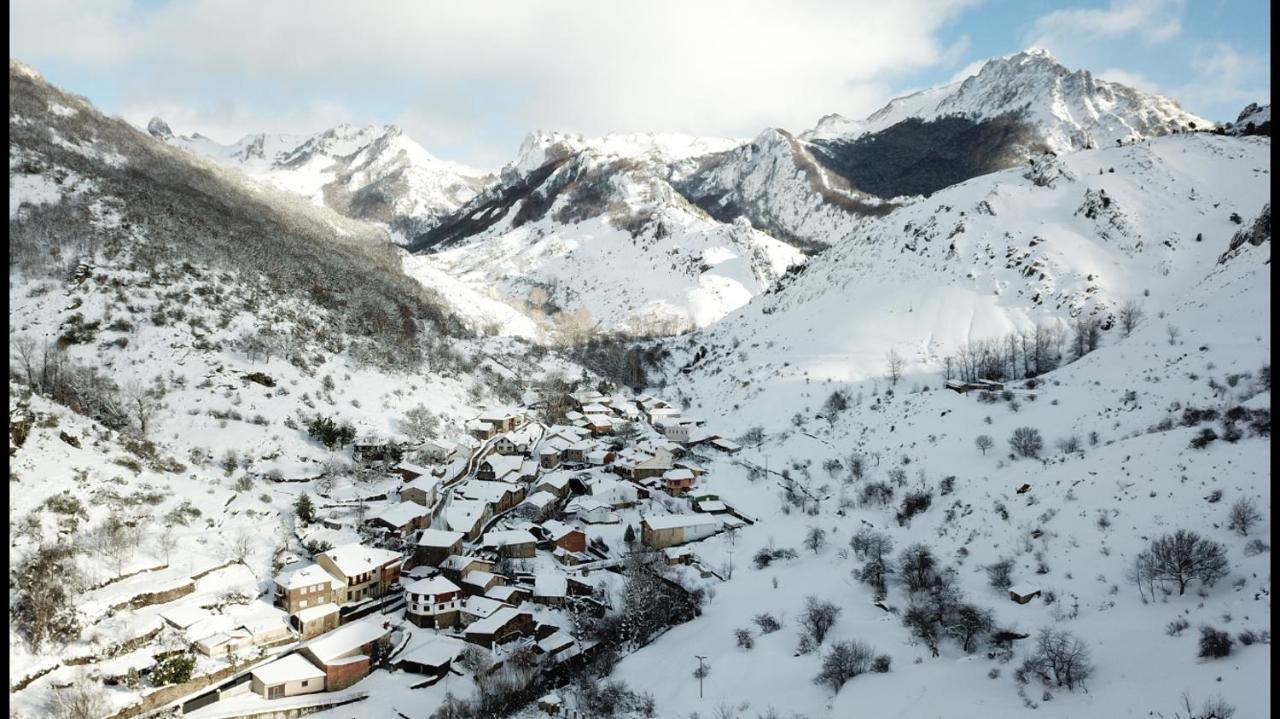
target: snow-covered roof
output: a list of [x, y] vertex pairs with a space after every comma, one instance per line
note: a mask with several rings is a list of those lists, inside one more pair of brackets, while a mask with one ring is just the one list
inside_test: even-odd
[[439, 667], [456, 660], [468, 646], [466, 642], [448, 637], [428, 635], [425, 640], [411, 645], [407, 650], [398, 657], [398, 661], [411, 662], [431, 667]]
[[401, 527], [409, 524], [422, 517], [430, 514], [430, 509], [417, 503], [405, 501], [389, 506], [370, 517], [370, 521], [375, 520], [382, 520], [395, 527]]
[[301, 654], [293, 653], [252, 670], [251, 674], [259, 679], [264, 685], [274, 686], [282, 683], [315, 679], [323, 679], [326, 675], [324, 671], [317, 667]]
[[494, 579], [499, 576], [487, 571], [477, 570], [473, 570], [467, 572], [462, 578], [463, 583], [479, 587], [484, 587]]
[[567, 581], [566, 577], [560, 574], [551, 572], [541, 572], [535, 578], [535, 583], [533, 596], [538, 597], [562, 597], [567, 596]]
[[405, 587], [405, 591], [411, 594], [432, 596], [436, 596], [441, 594], [462, 591], [457, 585], [442, 576], [430, 577], [432, 578], [422, 579], [414, 582]]
[[344, 575], [348, 577], [372, 571], [393, 562], [397, 562], [402, 559], [401, 555], [393, 551], [379, 548], [367, 547], [357, 543], [353, 543], [330, 549], [323, 553]]
[[426, 493], [432, 492], [441, 482], [441, 478], [426, 473], [425, 475], [418, 477], [402, 486], [401, 491], [411, 488], [420, 490]]
[[287, 590], [323, 583], [328, 583], [332, 586], [342, 586], [341, 581], [334, 577], [322, 567], [313, 562], [284, 569], [276, 578], [277, 584]]
[[458, 542], [465, 536], [463, 532], [457, 531], [451, 531], [429, 528], [422, 531], [417, 543], [418, 546], [437, 547], [445, 548], [451, 547]]
[[539, 490], [525, 499], [522, 503], [530, 505], [538, 509], [544, 508], [556, 502], [558, 498], [555, 494], [545, 490]]
[[537, 484], [537, 486], [548, 486], [557, 489], [561, 489], [568, 485], [571, 479], [569, 475], [561, 473], [546, 474]]
[[591, 497], [583, 496], [579, 496], [570, 501], [566, 508], [566, 512], [571, 513], [577, 513], [588, 512], [600, 509], [610, 509], [611, 505], [605, 503]]
[[1028, 583], [1020, 583], [1014, 585], [1009, 588], [1009, 591], [1020, 596], [1026, 596], [1035, 592], [1041, 591], [1038, 586]]
[[484, 596], [505, 603], [510, 601], [513, 595], [521, 591], [521, 589], [517, 587], [505, 585], [498, 585], [487, 590]]
[[403, 471], [421, 475], [429, 475], [430, 471], [429, 469], [409, 462], [400, 462], [394, 469], [398, 471]]
[[494, 613], [467, 626], [465, 634], [492, 634], [517, 617], [526, 613], [512, 607], [503, 607]]
[[461, 609], [468, 614], [478, 617], [487, 617], [507, 605], [502, 602], [486, 597], [473, 595], [466, 598], [463, 603]]
[[477, 418], [486, 422], [499, 422], [523, 416], [523, 412], [517, 409], [512, 408], [500, 407], [486, 410]]
[[468, 555], [451, 555], [440, 565], [442, 569], [461, 570], [473, 563], [479, 562], [491, 567], [492, 563], [482, 558]]
[[482, 538], [482, 546], [501, 547], [516, 544], [527, 544], [534, 543], [538, 540], [528, 531], [523, 529], [511, 529], [507, 530], [495, 530], [485, 533]]
[[487, 503], [478, 499], [460, 499], [454, 498], [445, 511], [446, 522], [450, 528], [455, 530], [470, 531], [482, 517], [487, 508]]
[[523, 463], [523, 457], [512, 455], [491, 454], [483, 460], [482, 465], [488, 465], [494, 474], [495, 479], [500, 479], [510, 474], [519, 472]]
[[388, 634], [389, 630], [383, 628], [381, 616], [376, 616], [372, 619], [347, 624], [312, 641], [305, 646], [323, 663], [330, 664], [340, 657], [347, 654]]
[[543, 523], [543, 527], [549, 534], [552, 540], [556, 541], [573, 532], [578, 530], [574, 527], [557, 520], [550, 520]]
[[295, 614], [299, 621], [303, 623], [310, 622], [328, 615], [338, 613], [340, 607], [333, 602], [298, 610]]
[[713, 517], [696, 514], [671, 514], [645, 517], [643, 521], [653, 530], [709, 525], [718, 525], [719, 521]]
[[582, 412], [587, 415], [598, 414], [607, 414], [611, 413], [611, 409], [604, 405], [597, 403], [591, 403], [593, 404], [588, 404], [582, 407]]
[[493, 430], [493, 425], [488, 422], [478, 419], [472, 419], [465, 422], [464, 427], [469, 431], [483, 431], [487, 432]]
[[665, 472], [663, 476], [665, 480], [672, 481], [694, 480], [694, 475], [692, 471], [688, 469], [672, 469]]
[[482, 501], [492, 504], [500, 501], [509, 493], [515, 491], [515, 486], [509, 483], [499, 481], [469, 480], [457, 486], [456, 494], [466, 499]]
[[553, 653], [573, 645], [573, 638], [567, 633], [563, 631], [558, 631], [553, 634], [537, 642], [537, 647], [546, 653]]

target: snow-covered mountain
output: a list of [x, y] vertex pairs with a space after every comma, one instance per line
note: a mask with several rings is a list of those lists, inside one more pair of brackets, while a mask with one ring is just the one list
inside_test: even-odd
[[852, 121], [835, 114], [823, 118], [816, 127], [801, 136], [808, 140], [850, 140], [882, 131], [911, 118], [928, 121], [957, 116], [973, 121], [990, 120], [1012, 114], [1033, 127], [1038, 139], [1058, 153], [1155, 137], [1196, 127], [1211, 128], [1215, 123], [1184, 111], [1174, 100], [1095, 77], [1087, 70], [1069, 71], [1046, 50], [1034, 48], [1007, 57], [988, 60], [976, 74], [961, 81], [898, 98], [861, 121]]
[[159, 139], [239, 169], [245, 173], [354, 218], [385, 223], [400, 242], [430, 228], [442, 216], [453, 211], [494, 180], [492, 176], [478, 170], [436, 158], [395, 125], [358, 127], [344, 124], [312, 135], [253, 133], [228, 146], [201, 135], [177, 136], [161, 118], [154, 118], [148, 125], [148, 131]]
[[524, 141], [518, 158], [502, 170], [502, 180], [409, 245], [436, 267], [476, 287], [493, 287], [508, 298], [527, 299], [533, 291], [539, 298], [530, 309], [552, 316], [585, 311], [594, 327], [643, 333], [669, 333], [708, 324], [747, 302], [803, 257], [797, 249], [743, 223], [721, 223], [687, 201], [670, 183], [671, 165], [694, 155], [733, 147], [738, 141], [665, 135], [636, 135], [593, 138], [555, 133], [535, 133]]
[[[756, 400], [774, 408], [790, 401], [783, 397], [795, 381], [861, 381], [882, 376], [889, 348], [903, 355], [908, 367], [935, 368], [968, 343], [1048, 324], [1065, 329], [1076, 316], [1097, 316], [1111, 334], [1118, 308], [1126, 299], [1145, 305], [1148, 316], [1170, 309], [1209, 274], [1242, 224], [1260, 215], [1269, 200], [1269, 141], [1201, 133], [1161, 138], [1144, 143], [1041, 158], [1027, 167], [975, 178], [865, 222], [854, 237], [838, 243], [790, 273], [777, 288], [697, 336], [697, 344], [719, 347], [689, 369], [693, 375], [710, 373], [737, 405]], [[746, 343], [758, 348], [749, 364], [739, 361], [736, 346]]]
[[1255, 134], [1270, 135], [1270, 104], [1260, 105], [1256, 103], [1251, 103], [1242, 110], [1232, 128], [1233, 134]]

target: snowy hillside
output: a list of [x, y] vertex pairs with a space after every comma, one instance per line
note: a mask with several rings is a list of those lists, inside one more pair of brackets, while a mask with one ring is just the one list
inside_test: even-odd
[[824, 117], [814, 129], [801, 136], [808, 140], [855, 139], [861, 135], [877, 133], [908, 119], [935, 120], [954, 115], [975, 121], [990, 120], [1012, 113], [1021, 115], [1021, 120], [1034, 127], [1041, 140], [1053, 151], [1063, 153], [1085, 148], [1114, 145], [1117, 140], [1127, 141], [1155, 137], [1196, 126], [1209, 129], [1214, 123], [1186, 112], [1171, 99], [1093, 77], [1088, 70], [1069, 71], [1044, 49], [1036, 48], [986, 62], [976, 74], [958, 82], [898, 98], [861, 121], [850, 121], [837, 115]]
[[1142, 304], [1148, 316], [1167, 309], [1206, 275], [1241, 224], [1257, 216], [1269, 199], [1269, 140], [1193, 134], [1039, 160], [1036, 165], [977, 178], [924, 198], [860, 227], [856, 237], [832, 247], [783, 279], [782, 286], [687, 342], [713, 348], [694, 371], [736, 393], [735, 404], [788, 407], [791, 383], [805, 381], [857, 381], [882, 375], [888, 349], [902, 354], [908, 375], [916, 368], [932, 370], [966, 344], [1047, 323], [1064, 328], [1076, 315], [1095, 316], [1108, 328], [1115, 324], [1117, 308], [1128, 299]]
[[343, 125], [309, 136], [259, 133], [247, 136], [228, 146], [200, 135], [178, 136], [158, 117], [148, 124], [148, 131], [159, 139], [240, 170], [284, 190], [302, 195], [317, 205], [327, 206], [349, 217], [386, 224], [402, 242], [430, 228], [442, 216], [460, 207], [494, 178], [478, 170], [436, 158], [394, 125], [358, 127]]
[[519, 158], [502, 171], [503, 179], [411, 245], [427, 263], [477, 288], [493, 290], [512, 300], [525, 300], [535, 313], [553, 317], [578, 313], [573, 323], [610, 331], [669, 334], [714, 322], [760, 293], [802, 256], [798, 250], [746, 225], [719, 223], [685, 200], [667, 181], [669, 163], [709, 149], [731, 146], [733, 142], [658, 135], [614, 136], [588, 140], [579, 136], [539, 133], [525, 140]]
[[[729, 581], [704, 580], [715, 593], [703, 616], [622, 661], [615, 670], [674, 716], [721, 711], [727, 716], [853, 716], [873, 706], [878, 716], [927, 717], [1185, 715], [1183, 691], [1196, 708], [1217, 696], [1246, 716], [1267, 714], [1270, 647], [1252, 641], [1270, 622], [1269, 523], [1243, 534], [1228, 527], [1231, 505], [1245, 499], [1270, 512], [1270, 241], [1250, 224], [1269, 202], [1269, 141], [1197, 135], [1074, 154], [1053, 166], [1053, 186], [1041, 186], [1013, 171], [976, 179], [868, 224], [865, 235], [814, 258], [780, 288], [707, 330], [674, 341], [672, 392], [692, 415], [714, 417], [749, 445], [733, 460], [708, 455], [706, 491], [758, 520], [755, 525], [696, 544], [695, 554]], [[1108, 319], [1130, 298], [1142, 304], [1130, 334], [1116, 322], [1082, 358], [1001, 391], [960, 394], [942, 388], [944, 355], [960, 356], [1012, 330], [1067, 322], [1074, 309]], [[1186, 528], [1224, 545], [1229, 570], [1214, 585], [1136, 587], [1127, 575], [1152, 538]], [[900, 569], [890, 575], [882, 602], [862, 572], [869, 557], [849, 546], [854, 534], [868, 529], [888, 538], [892, 572], [908, 545], [923, 541], [943, 576], [956, 569], [950, 594], [910, 591]], [[945, 625], [930, 643], [903, 621], [912, 606], [945, 613], [948, 600], [991, 609], [994, 626], [1027, 638], [970, 652]], [[1045, 626], [1079, 637], [1094, 666], [1084, 693], [1019, 671]], [[892, 660], [887, 675], [865, 670], [837, 691], [814, 683], [837, 642], [860, 640]], [[807, 596], [834, 603], [839, 611], [823, 650], [799, 650]], [[1225, 659], [1196, 658], [1201, 626], [1250, 635]], [[987, 567], [1008, 558], [1011, 581], [1043, 592], [1024, 606], [990, 583]], [[1044, 445], [1023, 458], [1008, 441], [1018, 427], [1034, 428]], [[907, 359], [898, 381], [886, 378], [889, 349]], [[752, 559], [787, 547], [799, 554], [761, 566]], [[781, 631], [766, 633], [755, 620], [764, 612], [781, 621]], [[696, 654], [711, 665], [700, 700]], [[909, 497], [920, 514], [903, 520]]]

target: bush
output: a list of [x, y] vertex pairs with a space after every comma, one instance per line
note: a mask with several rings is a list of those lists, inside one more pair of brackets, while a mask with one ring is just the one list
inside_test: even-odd
[[1006, 590], [1012, 585], [1011, 574], [1015, 562], [1010, 558], [1003, 558], [996, 562], [985, 567], [989, 583], [991, 587], [1001, 590]]
[[874, 650], [867, 644], [856, 641], [835, 642], [830, 652], [823, 658], [822, 669], [813, 682], [826, 687], [837, 693], [848, 680], [866, 672], [872, 668]]
[[886, 673], [890, 671], [892, 658], [883, 654], [876, 657], [872, 664], [872, 671], [879, 673]]
[[1204, 428], [1190, 441], [1189, 446], [1194, 449], [1202, 449], [1206, 447], [1213, 441], [1219, 438], [1217, 434], [1212, 428]]
[[1233, 642], [1232, 638], [1227, 632], [1218, 630], [1210, 626], [1202, 626], [1200, 635], [1198, 656], [1202, 658], [1219, 658], [1227, 656], [1231, 653]]
[[1177, 617], [1166, 626], [1166, 633], [1168, 636], [1175, 637], [1180, 636], [1182, 632], [1190, 626], [1189, 621], [1183, 617]]
[[1270, 644], [1270, 634], [1268, 630], [1261, 630], [1256, 632], [1253, 630], [1247, 630], [1238, 634], [1237, 638], [1243, 646], [1250, 646], [1256, 643], [1265, 644]]
[[761, 613], [754, 616], [752, 620], [760, 629], [762, 634], [767, 634], [775, 632], [781, 629], [781, 623], [771, 613]]
[[754, 639], [750, 630], [745, 628], [740, 628], [735, 630], [735, 636], [738, 647], [747, 650], [754, 648]]
[[1038, 431], [1031, 427], [1021, 427], [1014, 430], [1009, 440], [1010, 446], [1017, 455], [1027, 458], [1037, 458], [1043, 447], [1043, 439]]
[[183, 653], [168, 658], [159, 663], [151, 672], [151, 681], [156, 686], [161, 686], [184, 683], [190, 679], [195, 666], [196, 657], [192, 654]]
[[900, 525], [909, 520], [915, 515], [926, 510], [930, 507], [932, 500], [932, 492], [922, 490], [908, 493], [904, 496], [898, 516], [898, 520]]

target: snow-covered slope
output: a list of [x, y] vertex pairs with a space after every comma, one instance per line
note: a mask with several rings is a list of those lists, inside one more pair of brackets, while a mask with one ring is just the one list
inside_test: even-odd
[[524, 300], [535, 290], [546, 295], [536, 308], [549, 315], [586, 311], [592, 324], [603, 330], [670, 333], [711, 323], [750, 300], [802, 257], [798, 250], [744, 224], [722, 223], [706, 215], [674, 190], [668, 179], [670, 164], [693, 154], [732, 146], [734, 141], [646, 135], [586, 139], [579, 136], [537, 132], [525, 141], [519, 157], [503, 170], [502, 179], [412, 245], [432, 265], [476, 287], [491, 289], [510, 299]]
[[[778, 288], [689, 341], [716, 347], [692, 372], [711, 377], [736, 394], [735, 403], [757, 402], [772, 408], [793, 403], [785, 397], [795, 381], [860, 381], [884, 374], [886, 351], [896, 349], [912, 367], [934, 367], [968, 341], [995, 337], [1038, 324], [1064, 325], [1077, 314], [1097, 315], [1110, 327], [1118, 305], [1127, 299], [1143, 303], [1149, 316], [1172, 305], [1213, 266], [1242, 222], [1257, 216], [1269, 199], [1269, 139], [1192, 134], [1041, 160], [1026, 170], [1010, 170], [970, 180], [865, 223], [854, 238], [839, 243], [788, 275]], [[738, 360], [738, 344], [753, 346], [751, 362]]]
[[674, 169], [676, 185], [685, 196], [716, 219], [729, 222], [743, 216], [755, 227], [789, 243], [808, 248], [821, 248], [849, 235], [861, 217], [883, 215], [895, 206], [891, 203], [855, 190], [845, 178], [828, 170], [814, 158], [810, 146], [784, 130], [768, 129], [750, 143], [727, 151], [679, 163]]
[[[1244, 715], [1268, 713], [1270, 646], [1238, 643], [1227, 659], [1197, 658], [1199, 627], [1212, 625], [1233, 635], [1270, 625], [1269, 522], [1245, 536], [1226, 527], [1230, 504], [1248, 498], [1270, 516], [1270, 242], [1249, 223], [1270, 202], [1270, 140], [1197, 134], [1074, 154], [1028, 176], [1057, 178], [1043, 187], [1013, 170], [973, 180], [870, 222], [856, 240], [836, 244], [772, 292], [710, 329], [664, 343], [675, 350], [671, 391], [691, 415], [719, 418], [716, 430], [732, 437], [758, 426], [764, 439], [731, 458], [707, 451], [707, 479], [700, 486], [756, 521], [735, 536], [720, 536], [692, 545], [697, 558], [730, 579], [703, 581], [714, 596], [700, 617], [621, 661], [613, 674], [654, 695], [660, 708], [673, 716], [724, 711], [726, 716], [778, 716], [1043, 717], [1186, 715], [1182, 693], [1196, 706], [1218, 695]], [[1126, 298], [1140, 301], [1143, 313], [1129, 336], [1116, 327], [1103, 331], [1100, 348], [1027, 384], [1009, 382], [1004, 393], [962, 395], [942, 389], [941, 357], [963, 344], [1030, 325], [1066, 322], [1073, 309], [1105, 315]], [[935, 654], [902, 622], [908, 607], [933, 602], [893, 573], [883, 602], [856, 572], [865, 564], [848, 542], [861, 529], [875, 529], [893, 541], [892, 559], [915, 541], [927, 545], [940, 566], [950, 565], [963, 600], [993, 611], [996, 626], [1026, 635], [1004, 660], [989, 645], [969, 654], [944, 630]], [[1127, 572], [1153, 537], [1187, 528], [1224, 545], [1230, 571], [1216, 584], [1140, 597]], [[1084, 692], [1020, 677], [1018, 670], [1045, 626], [1080, 637], [1095, 668]], [[862, 641], [892, 659], [889, 673], [862, 673], [836, 692], [814, 683], [835, 642]], [[840, 611], [830, 635], [813, 654], [797, 650], [808, 596], [833, 602]], [[989, 583], [985, 566], [1011, 558], [1013, 581], [1041, 588], [1045, 595], [1021, 606]], [[1033, 427], [1044, 437], [1039, 459], [1016, 459], [1007, 440], [1020, 427]], [[933, 505], [912, 519], [895, 519], [895, 509], [907, 492], [929, 492]], [[792, 547], [800, 556], [759, 568], [749, 561], [760, 551]], [[883, 375], [890, 348], [908, 358], [902, 379], [893, 385]], [[884, 482], [895, 494], [887, 506], [861, 498], [870, 482]], [[1232, 436], [1226, 414], [1237, 417], [1259, 412], [1260, 426]], [[1190, 441], [1207, 427], [1232, 438], [1197, 450]], [[752, 618], [766, 611], [782, 622], [781, 631], [763, 635]], [[1249, 237], [1225, 258], [1219, 256], [1243, 227]], [[705, 657], [711, 669], [700, 687], [694, 655]], [[848, 406], [833, 413], [827, 399], [842, 392]], [[815, 549], [803, 544], [815, 527], [825, 533]], [[1196, 419], [1193, 408], [1213, 408], [1218, 420]], [[990, 452], [974, 446], [979, 434], [995, 438]], [[747, 649], [734, 636], [742, 628], [755, 637]]]
[[1059, 153], [1163, 135], [1189, 128], [1193, 123], [1200, 128], [1211, 128], [1214, 123], [1187, 112], [1171, 99], [1094, 77], [1088, 70], [1069, 71], [1044, 49], [1034, 48], [1011, 56], [987, 61], [977, 73], [965, 80], [896, 99], [861, 121], [850, 121], [838, 116], [827, 116], [802, 137], [809, 140], [854, 139], [864, 134], [877, 133], [910, 118], [929, 120], [958, 115], [971, 120], [989, 120], [1012, 113], [1020, 113], [1023, 121], [1033, 126], [1049, 148]]
[[494, 179], [488, 174], [459, 164], [437, 159], [394, 125], [357, 127], [344, 124], [310, 136], [259, 133], [247, 136], [232, 145], [223, 145], [201, 135], [178, 136], [158, 117], [148, 124], [148, 131], [157, 138], [238, 169], [285, 190], [302, 195], [315, 204], [328, 206], [349, 217], [386, 223], [402, 241], [430, 228], [440, 217], [458, 208]]

